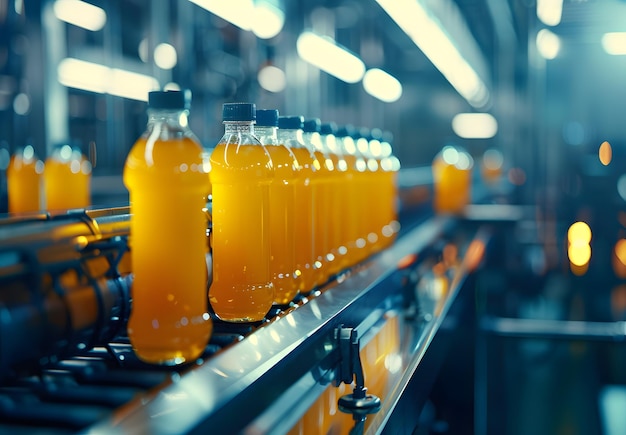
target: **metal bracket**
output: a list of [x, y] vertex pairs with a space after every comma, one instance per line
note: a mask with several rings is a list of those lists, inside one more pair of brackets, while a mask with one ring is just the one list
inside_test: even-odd
[[342, 382], [348, 385], [356, 383], [352, 393], [341, 397], [338, 401], [338, 406], [341, 412], [352, 414], [355, 422], [355, 427], [351, 430], [350, 434], [362, 433], [364, 423], [368, 414], [373, 414], [379, 411], [381, 406], [381, 400], [377, 396], [368, 394], [365, 385], [364, 374], [360, 357], [360, 340], [358, 335], [358, 331], [354, 328], [348, 328], [341, 325], [335, 330], [335, 338], [338, 344], [340, 355], [338, 378], [338, 385]]

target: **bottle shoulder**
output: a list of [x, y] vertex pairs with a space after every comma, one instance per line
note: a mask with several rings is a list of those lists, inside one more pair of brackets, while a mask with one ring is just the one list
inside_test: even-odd
[[169, 182], [174, 186], [181, 184], [188, 185], [194, 184], [201, 186], [208, 185], [208, 170], [209, 166], [204, 155], [204, 150], [199, 142], [187, 136], [165, 140], [142, 136], [135, 143], [128, 154], [124, 168], [124, 179], [127, 184], [137, 182], [137, 186], [144, 182], [158, 181]]
[[211, 153], [210, 157], [212, 180], [220, 182], [223, 181], [222, 175], [228, 177], [229, 182], [244, 182], [249, 179], [271, 178], [274, 177], [274, 168], [272, 157], [266, 147], [257, 142], [252, 144], [240, 143], [236, 143], [220, 141]]

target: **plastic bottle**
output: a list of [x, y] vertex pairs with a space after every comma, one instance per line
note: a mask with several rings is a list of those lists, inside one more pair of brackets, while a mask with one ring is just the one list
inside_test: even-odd
[[32, 145], [28, 145], [21, 149], [17, 150], [11, 158], [7, 171], [8, 207], [9, 212], [14, 213], [36, 212], [43, 209], [42, 198], [42, 176], [44, 169], [44, 163], [37, 158]]
[[362, 259], [362, 247], [359, 241], [363, 217], [360, 212], [359, 202], [362, 195], [359, 183], [361, 174], [358, 167], [355, 143], [352, 137], [354, 131], [354, 127], [350, 125], [340, 126], [337, 132], [338, 144], [338, 154], [342, 157], [345, 162], [346, 167], [345, 176], [345, 185], [347, 189], [345, 200], [346, 205], [342, 219], [347, 223], [344, 236], [344, 242], [347, 249], [347, 259], [346, 266], [352, 266]]
[[316, 213], [315, 209], [317, 193], [316, 173], [319, 169], [320, 165], [314, 154], [304, 145], [302, 128], [304, 120], [302, 116], [280, 116], [279, 121], [279, 141], [292, 150], [299, 164], [299, 175], [296, 185], [296, 195], [295, 208], [296, 212], [295, 227], [296, 253], [295, 257], [296, 275], [300, 277], [300, 292], [307, 292], [313, 289], [319, 282], [316, 267], [315, 235], [316, 223]]
[[473, 164], [473, 160], [469, 154], [462, 148], [450, 145], [446, 145], [442, 149], [435, 157], [432, 164], [434, 196], [433, 201], [433, 205], [436, 212], [441, 213], [457, 214], [462, 212], [465, 206], [469, 203], [471, 195], [471, 181]]
[[225, 133], [211, 154], [212, 206], [213, 213], [212, 217], [213, 279], [209, 293], [211, 306], [220, 319], [232, 322], [248, 322], [262, 320], [272, 306], [274, 299], [274, 288], [271, 280], [270, 265], [269, 190], [274, 177], [274, 170], [272, 160], [267, 150], [254, 135], [254, 123], [256, 119], [256, 105], [249, 103], [228, 103], [223, 105], [223, 116]]
[[346, 163], [342, 156], [338, 153], [338, 146], [336, 136], [337, 126], [334, 122], [322, 123], [320, 130], [320, 136], [322, 147], [322, 152], [327, 156], [326, 165], [330, 171], [330, 214], [328, 218], [332, 223], [327, 229], [329, 235], [330, 253], [331, 260], [328, 273], [332, 275], [339, 273], [348, 264], [347, 253], [347, 249], [344, 242], [345, 231], [348, 223], [345, 219], [345, 209], [347, 205], [346, 199], [347, 195], [347, 186], [345, 181], [346, 171]]
[[391, 143], [393, 135], [389, 132], [384, 132], [382, 140], [380, 144], [382, 152], [382, 158], [381, 163], [383, 178], [382, 184], [384, 191], [382, 195], [383, 201], [383, 215], [382, 220], [383, 226], [381, 230], [381, 247], [385, 247], [393, 243], [400, 229], [400, 225], [398, 221], [398, 195], [397, 176], [401, 166], [399, 159], [393, 153], [393, 149]]
[[336, 223], [331, 220], [332, 212], [332, 177], [333, 165], [329, 155], [324, 150], [320, 134], [321, 128], [321, 121], [317, 117], [303, 121], [303, 141], [308, 150], [313, 153], [319, 164], [319, 169], [316, 175], [316, 200], [314, 209], [315, 217], [315, 262], [318, 275], [317, 280], [320, 283], [326, 282], [330, 277], [334, 259], [331, 249], [330, 234], [329, 228]]
[[51, 210], [59, 210], [84, 208], [90, 205], [90, 189], [92, 168], [90, 163], [80, 151], [68, 144], [63, 144], [56, 147], [46, 160], [43, 174], [46, 209]]
[[139, 358], [149, 363], [176, 364], [193, 360], [203, 353], [212, 331], [212, 321], [208, 313], [207, 295], [206, 236], [207, 221], [203, 209], [209, 180], [202, 156], [202, 146], [188, 126], [188, 117], [191, 95], [189, 91], [149, 92], [148, 120], [146, 131], [136, 142], [128, 155], [124, 169], [124, 182], [130, 193], [131, 223], [131, 258], [134, 275], [132, 294], [133, 305], [128, 327], [129, 338]]
[[375, 252], [381, 250], [384, 244], [383, 237], [383, 228], [388, 224], [389, 214], [387, 208], [389, 205], [389, 188], [384, 184], [388, 183], [388, 175], [384, 168], [391, 169], [391, 160], [383, 158], [383, 151], [381, 143], [382, 135], [382, 131], [377, 128], [371, 129], [368, 145], [368, 157], [367, 161], [368, 169], [373, 171], [370, 178], [371, 186], [370, 191], [373, 198], [376, 198], [377, 207], [372, 207], [371, 214], [371, 231], [368, 235], [368, 241], [370, 245], [369, 250]]
[[270, 269], [271, 277], [274, 288], [274, 303], [278, 305], [285, 305], [292, 301], [299, 291], [299, 279], [294, 275], [295, 267], [295, 249], [296, 245], [295, 230], [295, 184], [297, 179], [299, 164], [290, 148], [278, 142], [278, 110], [257, 110], [257, 119], [255, 127], [255, 135], [268, 151], [272, 160], [275, 176], [270, 186], [269, 203], [269, 219], [271, 239], [270, 246]]
[[362, 127], [355, 141], [357, 151], [362, 158], [365, 169], [362, 175], [361, 193], [360, 202], [360, 211], [365, 218], [362, 221], [363, 226], [362, 231], [362, 236], [365, 242], [364, 255], [366, 257], [375, 251], [374, 248], [375, 244], [378, 240], [378, 235], [377, 230], [380, 219], [380, 208], [374, 203], [379, 199], [375, 194], [378, 182], [376, 180], [379, 169], [379, 165], [378, 161], [372, 154], [370, 148], [370, 143], [373, 139], [372, 133], [370, 129]]

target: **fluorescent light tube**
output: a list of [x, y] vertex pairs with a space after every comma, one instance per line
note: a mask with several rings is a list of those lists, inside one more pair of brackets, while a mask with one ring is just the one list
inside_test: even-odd
[[298, 37], [297, 44], [297, 51], [299, 56], [305, 61], [334, 76], [347, 83], [355, 83], [361, 80], [365, 73], [365, 65], [358, 57], [338, 45], [331, 38], [320, 36], [309, 31], [305, 31]]
[[560, 50], [560, 38], [555, 34], [547, 29], [542, 29], [537, 33], [536, 42], [538, 51], [543, 58], [550, 60], [556, 58]]
[[482, 107], [488, 102], [489, 94], [487, 87], [476, 72], [461, 54], [453, 42], [435, 19], [434, 21], [421, 4], [416, 0], [376, 0], [387, 13], [409, 37], [458, 92], [465, 99], [474, 107]]
[[56, 17], [60, 20], [76, 26], [84, 28], [88, 30], [95, 31], [101, 30], [105, 25], [107, 17], [105, 11], [99, 7], [83, 1], [77, 0], [56, 0], [53, 6], [53, 10]]
[[563, 0], [537, 0], [536, 9], [536, 13], [538, 18], [546, 25], [550, 26], [554, 26], [558, 25], [561, 21], [562, 14]]
[[363, 87], [367, 93], [384, 102], [388, 102], [389, 103], [397, 101], [402, 95], [402, 84], [394, 77], [381, 69], [373, 68], [366, 72], [363, 78]]
[[102, 94], [107, 93], [126, 98], [142, 101], [148, 101], [148, 92], [152, 90], [158, 89], [158, 82], [155, 78], [142, 74], [120, 69], [108, 67], [90, 62], [72, 58], [65, 58], [60, 62], [57, 70], [59, 82], [64, 86]]
[[606, 52], [611, 55], [626, 55], [626, 32], [610, 32], [604, 34], [601, 41], [603, 47]]
[[491, 114], [485, 113], [460, 113], [455, 116], [452, 121], [452, 126], [453, 130], [459, 137], [469, 139], [485, 139], [494, 137], [497, 134], [498, 126], [496, 119]]
[[236, 26], [244, 30], [251, 30], [255, 7], [252, 0], [188, 0], [190, 1]]

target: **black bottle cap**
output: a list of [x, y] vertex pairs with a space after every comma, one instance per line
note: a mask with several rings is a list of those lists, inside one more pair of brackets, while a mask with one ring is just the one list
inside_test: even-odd
[[301, 116], [281, 116], [278, 121], [278, 125], [279, 129], [303, 129], [304, 118]]
[[312, 119], [307, 119], [304, 121], [303, 128], [304, 132], [320, 132], [321, 126], [321, 122], [319, 118], [314, 118]]
[[278, 127], [279, 111], [275, 109], [260, 109], [256, 111], [256, 125], [259, 126]]
[[321, 125], [320, 129], [320, 133], [323, 135], [332, 134], [336, 134], [337, 130], [337, 124], [333, 122], [329, 122], [331, 123], [325, 123]]
[[148, 99], [149, 108], [156, 109], [188, 110], [191, 103], [191, 91], [187, 89], [186, 90], [174, 91], [175, 90], [167, 91], [153, 91], [149, 92]]
[[338, 128], [336, 135], [336, 136], [341, 137], [353, 137], [355, 131], [355, 127], [349, 123]]
[[366, 138], [364, 139], [370, 140], [371, 138], [371, 132], [369, 128], [365, 127], [360, 127], [355, 130], [355, 135], [352, 137], [355, 139]]
[[253, 103], [223, 103], [222, 115], [223, 121], [256, 121], [256, 105]]

